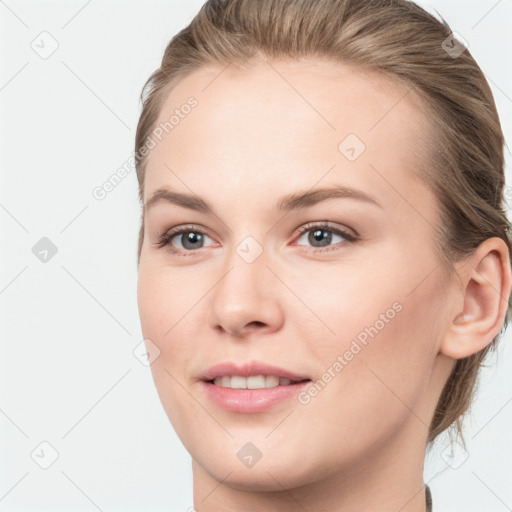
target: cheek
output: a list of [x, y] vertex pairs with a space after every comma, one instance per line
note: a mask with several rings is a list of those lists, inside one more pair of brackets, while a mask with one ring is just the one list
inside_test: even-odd
[[160, 354], [151, 365], [151, 369], [155, 383], [162, 400], [169, 403], [178, 397], [185, 398], [180, 393], [180, 383], [188, 386], [186, 371], [188, 364], [201, 349], [205, 339], [204, 318], [205, 296], [210, 280], [196, 272], [189, 272], [159, 265], [149, 261], [140, 263], [137, 290], [137, 299], [142, 333], [145, 339], [149, 339], [158, 347]]
[[404, 317], [402, 304], [403, 296], [401, 283], [389, 277], [391, 272], [364, 264], [358, 264], [354, 262], [345, 266], [333, 267], [307, 272], [302, 272], [292, 280], [294, 293], [301, 301], [296, 300], [297, 309], [301, 308], [300, 315], [289, 320], [301, 329], [305, 328], [302, 340], [320, 356], [342, 353], [349, 348], [355, 338], [362, 347], [373, 339], [380, 339], [390, 335]]
[[167, 339], [171, 339], [173, 332], [180, 328], [181, 318], [185, 319], [192, 312], [200, 297], [202, 292], [197, 286], [197, 281], [191, 281], [189, 277], [182, 272], [176, 271], [141, 261], [139, 269], [137, 289], [137, 301], [143, 336], [153, 340], [157, 345], [164, 343]]
[[179, 431], [186, 431], [186, 425], [180, 425], [190, 416], [193, 405], [188, 394], [183, 390], [184, 378], [180, 371], [193, 354], [193, 345], [190, 339], [194, 337], [192, 329], [194, 324], [193, 313], [193, 306], [197, 301], [198, 290], [193, 292], [194, 287], [177, 272], [141, 261], [138, 278], [137, 291], [137, 300], [143, 338], [151, 340], [158, 348], [161, 354], [152, 362], [150, 367], [157, 392], [168, 417]]
[[[397, 413], [408, 413], [402, 401], [413, 408], [426, 389], [435, 355], [436, 340], [435, 327], [437, 316], [442, 308], [442, 298], [439, 294], [440, 284], [434, 275], [417, 287], [427, 273], [418, 268], [409, 273], [401, 271], [405, 266], [399, 265], [387, 266], [382, 259], [380, 269], [374, 266], [370, 271], [358, 272], [355, 267], [345, 275], [328, 280], [320, 279], [315, 282], [323, 284], [322, 290], [308, 295], [308, 304], [328, 326], [317, 331], [323, 335], [313, 338], [313, 330], [304, 333], [311, 359], [320, 361], [319, 368], [327, 373], [320, 377], [322, 381], [337, 382], [324, 386], [333, 392], [328, 401], [350, 400], [356, 408], [358, 396], [361, 404], [367, 404], [369, 413], [373, 406], [378, 413], [382, 404], [396, 408]], [[301, 293], [307, 293], [305, 285]], [[354, 418], [359, 417], [354, 409]]]

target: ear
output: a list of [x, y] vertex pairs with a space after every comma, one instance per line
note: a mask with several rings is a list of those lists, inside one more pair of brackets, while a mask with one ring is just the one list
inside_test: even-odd
[[473, 254], [464, 260], [462, 266], [457, 271], [462, 283], [462, 289], [457, 296], [462, 304], [455, 308], [455, 314], [452, 314], [440, 347], [440, 352], [455, 359], [464, 358], [476, 353], [485, 348], [499, 332], [502, 326], [508, 306], [512, 280], [508, 246], [501, 238], [495, 237], [483, 241]]

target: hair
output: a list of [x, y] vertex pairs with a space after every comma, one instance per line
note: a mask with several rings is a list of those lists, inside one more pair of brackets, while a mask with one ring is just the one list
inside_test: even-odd
[[[141, 90], [142, 110], [136, 131], [135, 156], [140, 201], [143, 202], [145, 169], [147, 157], [144, 146], [150, 138], [164, 101], [177, 82], [199, 68], [211, 65], [249, 66], [257, 57], [297, 59], [311, 57], [325, 58], [351, 66], [359, 70], [379, 73], [414, 90], [422, 99], [429, 122], [428, 166], [424, 161], [419, 176], [433, 191], [439, 206], [440, 221], [435, 230], [436, 248], [443, 264], [453, 269], [453, 264], [471, 255], [482, 242], [491, 237], [500, 237], [506, 244], [512, 259], [512, 245], [504, 195], [504, 138], [492, 93], [484, 75], [467, 48], [456, 57], [445, 50], [447, 38], [454, 37], [447, 22], [442, 17], [438, 19], [410, 1], [404, 0], [208, 0], [187, 27], [175, 35], [166, 47], [160, 68], [153, 72]], [[495, 349], [510, 320], [511, 298], [507, 297], [508, 305], [503, 325], [491, 343], [476, 354], [457, 360], [440, 396], [428, 432], [428, 444], [449, 427], [455, 427], [463, 442], [462, 421], [474, 398], [479, 370], [488, 352]], [[143, 207], [138, 246], [138, 264], [144, 237], [144, 211]]]

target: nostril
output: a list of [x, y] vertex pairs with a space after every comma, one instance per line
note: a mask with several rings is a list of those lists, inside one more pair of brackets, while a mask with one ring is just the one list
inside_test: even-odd
[[247, 324], [250, 326], [255, 326], [259, 327], [260, 326], [264, 326], [265, 324], [263, 322], [259, 321], [254, 321]]

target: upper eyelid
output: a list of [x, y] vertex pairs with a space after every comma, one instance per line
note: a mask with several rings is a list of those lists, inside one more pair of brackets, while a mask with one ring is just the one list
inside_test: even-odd
[[[354, 231], [352, 228], [333, 226], [330, 221], [311, 221], [299, 226], [295, 231], [299, 234], [312, 229], [323, 229], [335, 231]], [[198, 225], [192, 224], [184, 224], [186, 225], [177, 226], [166, 231], [162, 236], [168, 235], [173, 236], [187, 232], [192, 232], [196, 231], [205, 234], [211, 238], [213, 238], [208, 234], [208, 230]]]
[[343, 226], [333, 225], [333, 222], [329, 221], [311, 221], [300, 226], [297, 230], [299, 233], [302, 232], [317, 228], [328, 230], [341, 232], [345, 232], [348, 234], [353, 234], [349, 232], [351, 231], [354, 233], [352, 236], [359, 236], [359, 234], [353, 229], [347, 226]]

